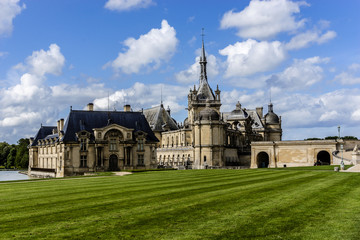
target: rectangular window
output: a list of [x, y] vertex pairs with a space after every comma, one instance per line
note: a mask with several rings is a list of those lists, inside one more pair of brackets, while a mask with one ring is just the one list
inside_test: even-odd
[[139, 165], [143, 166], [144, 164], [144, 155], [140, 154], [142, 155], [138, 155], [138, 165]]
[[110, 151], [116, 151], [117, 149], [116, 139], [110, 139], [109, 148]]
[[139, 139], [138, 142], [138, 146], [137, 150], [139, 151], [143, 151], [144, 149], [144, 139]]
[[82, 138], [80, 140], [80, 150], [82, 151], [86, 151], [87, 150], [86, 139]]
[[80, 167], [87, 167], [87, 156], [85, 155], [81, 155], [80, 158]]

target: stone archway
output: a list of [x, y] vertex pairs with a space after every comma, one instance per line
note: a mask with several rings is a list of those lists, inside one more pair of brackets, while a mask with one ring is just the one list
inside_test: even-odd
[[329, 165], [331, 164], [331, 160], [329, 152], [325, 150], [320, 151], [317, 155], [317, 164], [324, 165]]
[[117, 155], [113, 154], [111, 156], [110, 154], [109, 161], [109, 171], [115, 171], [119, 170], [118, 165], [118, 159]]
[[259, 154], [258, 152], [257, 159], [257, 167], [260, 168], [268, 168], [269, 164], [269, 155], [265, 152], [260, 152]]

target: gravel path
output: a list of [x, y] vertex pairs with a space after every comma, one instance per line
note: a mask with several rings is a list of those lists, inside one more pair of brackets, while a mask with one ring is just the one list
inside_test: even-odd
[[113, 172], [116, 174], [114, 175], [121, 176], [132, 174], [131, 172]]

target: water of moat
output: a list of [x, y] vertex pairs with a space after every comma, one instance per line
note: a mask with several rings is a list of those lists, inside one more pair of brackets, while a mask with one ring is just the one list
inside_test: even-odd
[[30, 179], [27, 175], [19, 173], [19, 171], [0, 171], [0, 181], [8, 181], [19, 180], [23, 180]]

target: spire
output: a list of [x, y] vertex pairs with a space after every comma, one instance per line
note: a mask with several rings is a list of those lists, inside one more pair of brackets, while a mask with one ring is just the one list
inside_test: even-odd
[[202, 32], [201, 37], [202, 35], [202, 49], [200, 58], [200, 62], [199, 62], [201, 70], [200, 75], [200, 86], [203, 82], [207, 82], [206, 65], [207, 64], [205, 52], [204, 43], [204, 28], [202, 28]]

